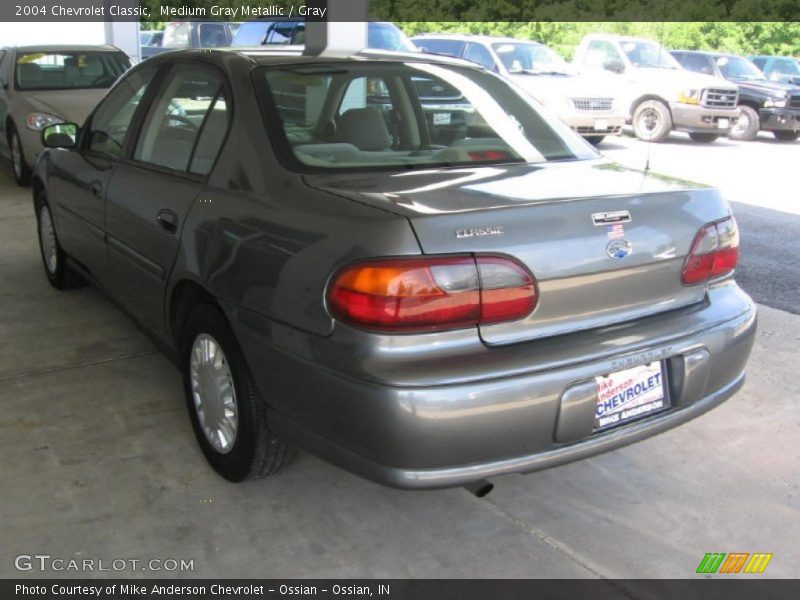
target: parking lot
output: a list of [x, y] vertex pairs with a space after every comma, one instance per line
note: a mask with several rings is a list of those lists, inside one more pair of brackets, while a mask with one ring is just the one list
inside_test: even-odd
[[[760, 306], [759, 332], [744, 389], [724, 405], [689, 424], [633, 446], [545, 472], [494, 479], [495, 491], [481, 500], [463, 489], [405, 493], [371, 484], [301, 452], [291, 467], [277, 478], [235, 486], [225, 482], [206, 465], [186, 417], [179, 372], [115, 305], [91, 287], [60, 294], [49, 286], [41, 270], [29, 189], [15, 187], [5, 160], [0, 165], [0, 443], [3, 501], [0, 505], [0, 577], [78, 576], [82, 573], [20, 572], [14, 568], [14, 556], [39, 553], [67, 559], [191, 559], [195, 570], [169, 576], [218, 577], [408, 577], [690, 578], [706, 552], [771, 552], [775, 555], [763, 577], [795, 577], [800, 556], [797, 525], [800, 521], [800, 385], [796, 376], [800, 325], [800, 193], [794, 176], [800, 157], [800, 143], [783, 144], [766, 135], [746, 144], [722, 139], [709, 146], [675, 134], [666, 144], [646, 145], [629, 137], [609, 138], [600, 150], [624, 164], [643, 167], [648, 153], [652, 170], [720, 187], [733, 204], [742, 231], [741, 283]], [[165, 574], [126, 569], [118, 576], [145, 577]]]

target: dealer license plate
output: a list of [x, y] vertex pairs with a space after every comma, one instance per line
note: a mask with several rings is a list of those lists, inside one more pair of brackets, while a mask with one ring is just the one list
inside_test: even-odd
[[596, 403], [595, 430], [611, 428], [660, 411], [669, 407], [669, 400], [665, 391], [665, 371], [661, 362], [652, 363], [616, 372], [609, 375], [596, 377], [597, 398]]
[[608, 120], [606, 119], [596, 119], [594, 122], [594, 130], [597, 131], [604, 131], [608, 130]]
[[451, 124], [451, 113], [433, 113], [433, 125], [447, 125]]
[[729, 119], [725, 118], [720, 118], [718, 121], [718, 127], [721, 129], [725, 129], [729, 127]]

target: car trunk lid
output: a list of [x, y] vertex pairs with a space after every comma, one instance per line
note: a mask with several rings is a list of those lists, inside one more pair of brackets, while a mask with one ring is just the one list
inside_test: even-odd
[[730, 210], [715, 190], [681, 181], [631, 170], [603, 161], [574, 162], [470, 168], [433, 169], [397, 174], [347, 174], [307, 176], [308, 184], [409, 218], [424, 254], [494, 253], [510, 256], [528, 267], [537, 279], [539, 301], [534, 311], [523, 320], [480, 327], [480, 333], [486, 344], [507, 344], [611, 325], [704, 301], [706, 285], [682, 286], [681, 271], [695, 235], [704, 224], [728, 216]]

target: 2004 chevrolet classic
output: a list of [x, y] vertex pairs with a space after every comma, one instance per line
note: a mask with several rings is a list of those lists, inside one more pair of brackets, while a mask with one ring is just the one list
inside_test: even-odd
[[[408, 489], [464, 485], [493, 475], [542, 469], [619, 447], [679, 425], [722, 403], [741, 386], [756, 327], [755, 305], [733, 280], [740, 240], [730, 208], [715, 191], [610, 164], [521, 90], [478, 66], [442, 57], [365, 52], [348, 58], [305, 57], [289, 51], [182, 51], [144, 61], [120, 80], [81, 127], [61, 123], [42, 132], [47, 149], [35, 164], [34, 197], [45, 274], [59, 290], [89, 279], [108, 293], [176, 360], [183, 372], [189, 414], [199, 444], [212, 467], [231, 482], [277, 473], [295, 444], [375, 481]], [[460, 97], [457, 109], [422, 107], [418, 90], [436, 87]]]

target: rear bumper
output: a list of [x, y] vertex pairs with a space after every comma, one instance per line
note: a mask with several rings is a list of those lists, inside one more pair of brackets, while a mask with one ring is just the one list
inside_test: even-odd
[[761, 129], [771, 131], [779, 130], [800, 131], [800, 111], [784, 108], [761, 108], [759, 111]]
[[[732, 281], [711, 291], [710, 303], [650, 318], [587, 335], [579, 334], [500, 348], [471, 347], [472, 357], [464, 354], [467, 344], [441, 342], [449, 356], [427, 361], [427, 367], [408, 354], [415, 352], [411, 341], [381, 348], [351, 347], [338, 365], [318, 347], [316, 362], [278, 349], [249, 326], [234, 325], [241, 344], [270, 406], [270, 425], [279, 435], [336, 464], [377, 482], [401, 488], [449, 487], [500, 474], [540, 470], [624, 446], [682, 424], [721, 403], [741, 386], [755, 333], [756, 315], [754, 304]], [[672, 409], [602, 433], [591, 433], [595, 406], [591, 396], [593, 377], [655, 360], [666, 360]], [[394, 369], [383, 359], [394, 356]]]
[[[714, 109], [701, 106], [677, 103], [671, 103], [670, 106], [674, 128], [679, 131], [703, 133], [717, 133], [723, 135], [728, 133], [740, 113], [739, 108], [727, 109]], [[727, 126], [722, 127], [720, 124], [721, 120], [727, 120]]]

